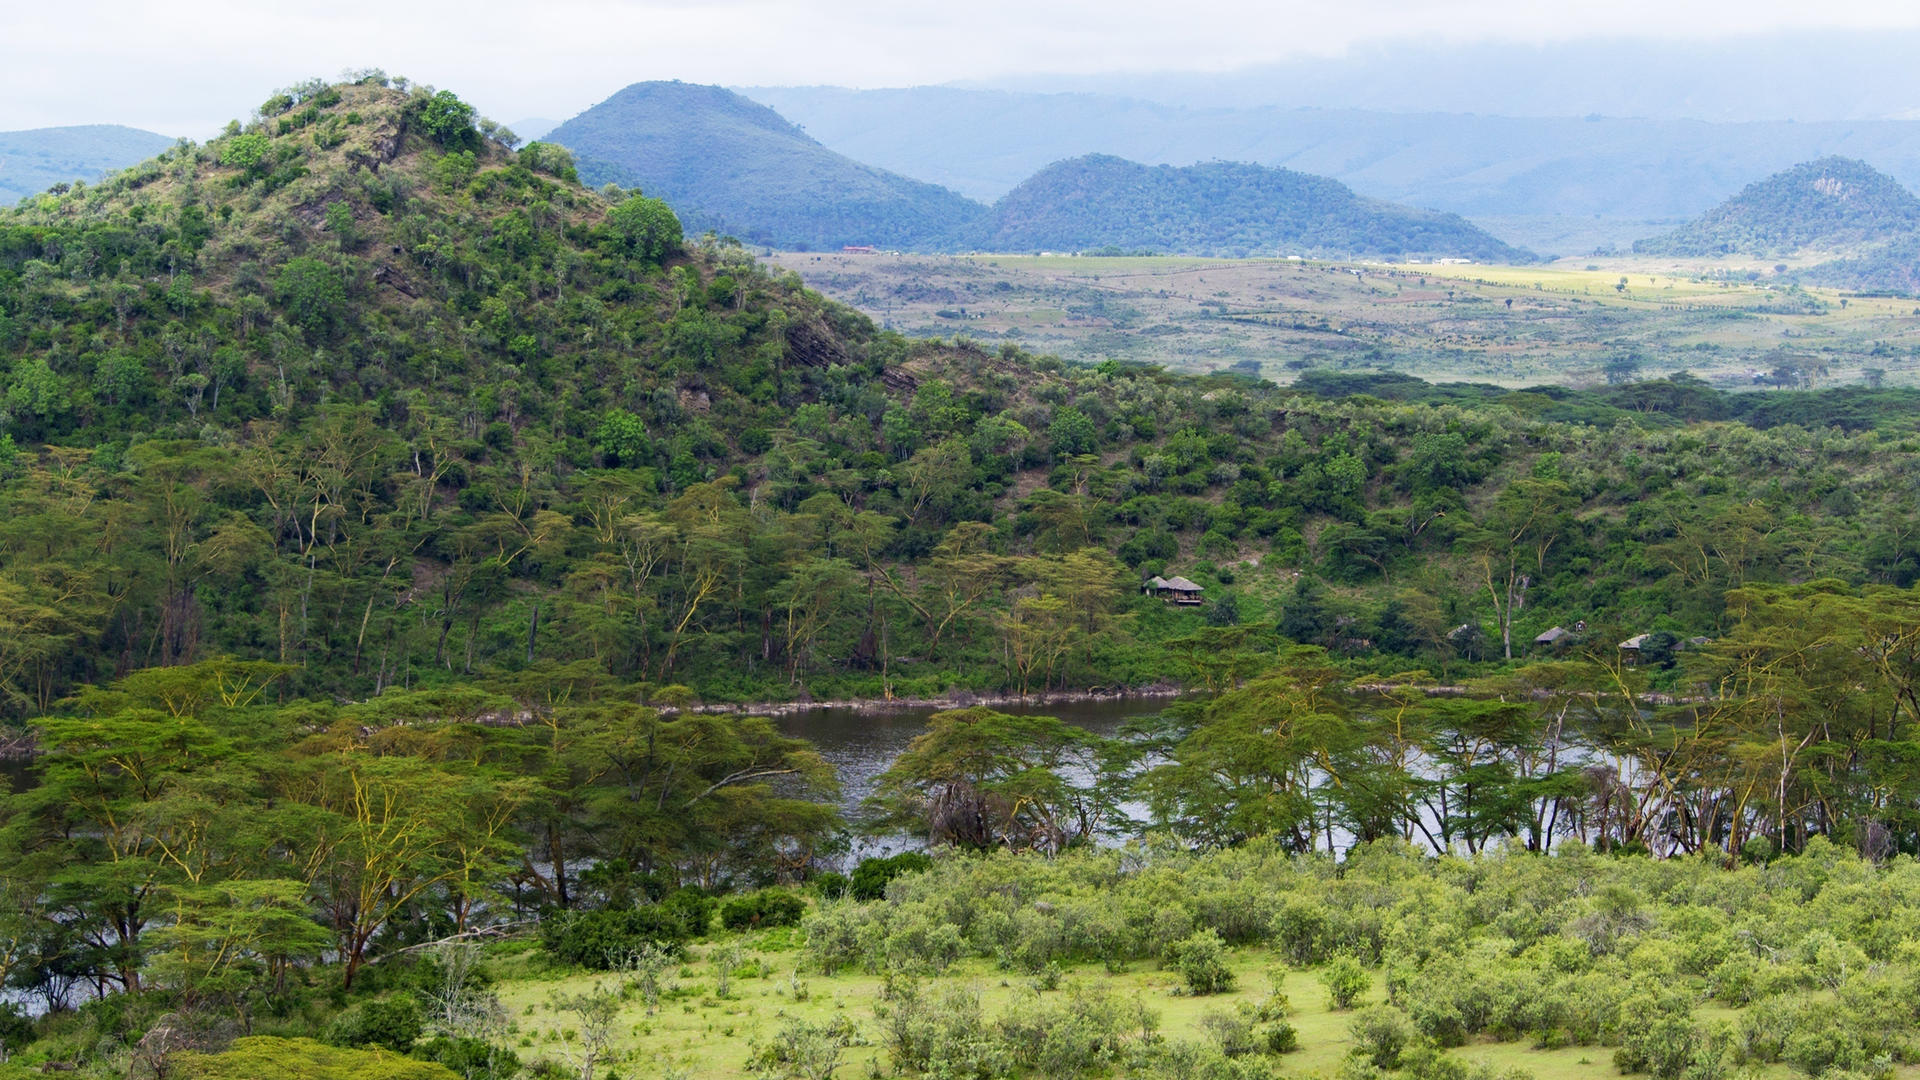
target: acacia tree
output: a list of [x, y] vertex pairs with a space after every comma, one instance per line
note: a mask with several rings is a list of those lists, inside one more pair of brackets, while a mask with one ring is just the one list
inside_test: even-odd
[[939, 712], [928, 718], [928, 726], [878, 779], [875, 794], [867, 801], [871, 827], [904, 829], [924, 834], [929, 841], [982, 850], [998, 847], [1056, 852], [1075, 842], [1086, 840], [1117, 812], [1095, 780], [1077, 781], [1068, 775], [1098, 777], [1100, 764], [1117, 749], [1104, 739], [1052, 717], [1011, 715], [977, 707]]
[[1549, 552], [1564, 539], [1572, 524], [1571, 513], [1576, 504], [1565, 484], [1552, 477], [1532, 476], [1515, 480], [1497, 498], [1490, 514], [1465, 539], [1479, 565], [1481, 578], [1494, 610], [1501, 633], [1504, 659], [1512, 660], [1512, 626], [1535, 576], [1544, 574]]
[[1323, 831], [1331, 845], [1332, 813], [1319, 789], [1319, 778], [1337, 773], [1337, 757], [1350, 751], [1359, 737], [1343, 687], [1345, 677], [1317, 647], [1291, 646], [1282, 650], [1272, 670], [1195, 708], [1174, 732], [1164, 760], [1142, 775], [1141, 785], [1154, 819], [1196, 842], [1224, 846], [1256, 836], [1272, 835], [1297, 852], [1314, 850]]
[[832, 767], [803, 740], [782, 736], [769, 719], [682, 712], [671, 716], [653, 708], [620, 703], [581, 706], [567, 717], [575, 739], [568, 754], [594, 781], [586, 808], [599, 854], [644, 870], [672, 867], [711, 883], [729, 869], [747, 870], [789, 859], [805, 860], [836, 823], [836, 814], [819, 800], [837, 788]]

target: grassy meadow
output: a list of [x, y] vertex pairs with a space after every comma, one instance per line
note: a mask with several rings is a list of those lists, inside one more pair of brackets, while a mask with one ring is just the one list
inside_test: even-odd
[[[873, 1036], [876, 1008], [884, 1008], [884, 977], [855, 971], [826, 976], [811, 968], [793, 930], [781, 929], [724, 937], [693, 948], [670, 977], [676, 985], [651, 1017], [637, 995], [624, 1000], [616, 1028], [621, 1073], [635, 1076], [682, 1076], [689, 1080], [724, 1080], [751, 1074], [752, 1048], [770, 1038], [784, 1015], [826, 1024], [843, 1015], [864, 1031], [866, 1045], [849, 1046], [838, 1076], [859, 1077], [889, 1072], [886, 1055]], [[1157, 1015], [1159, 1033], [1169, 1038], [1202, 1039], [1202, 1017], [1267, 998], [1279, 973], [1300, 1048], [1282, 1058], [1288, 1073], [1333, 1075], [1352, 1045], [1347, 1026], [1356, 1010], [1333, 1010], [1315, 969], [1290, 969], [1268, 949], [1252, 947], [1230, 951], [1235, 989], [1218, 995], [1186, 995], [1179, 973], [1139, 961], [1116, 973], [1096, 964], [1065, 965], [1058, 988], [1038, 992], [1036, 977], [1002, 971], [986, 960], [963, 960], [929, 982], [935, 986], [958, 985], [977, 990], [988, 1018], [1005, 1015], [1036, 995], [1070, 994], [1076, 986], [1096, 985], [1139, 1001]], [[501, 1001], [517, 1020], [522, 1057], [554, 1052], [575, 1020], [554, 1005], [556, 998], [623, 983], [621, 975], [550, 972], [529, 952], [499, 959]], [[1539, 1080], [1599, 1080], [1617, 1075], [1606, 1051], [1590, 1046], [1541, 1051], [1525, 1044], [1481, 1043], [1450, 1052], [1468, 1058], [1524, 1067]], [[727, 998], [715, 996], [718, 967], [730, 963], [735, 971]], [[1381, 1002], [1385, 993], [1375, 984], [1359, 1005]]]
[[[555, 1001], [596, 989], [625, 989], [616, 1024], [612, 1067], [620, 1076], [724, 1080], [754, 1075], [753, 1055], [789, 1016], [823, 1026], [845, 1016], [859, 1032], [834, 1076], [847, 1078], [894, 1075], [877, 1030], [885, 1000], [885, 977], [857, 971], [823, 975], [807, 961], [797, 930], [786, 928], [724, 936], [693, 947], [669, 975], [660, 1009], [651, 1015], [623, 975], [554, 970], [520, 942], [505, 945], [492, 958], [501, 1001], [513, 1019], [515, 1048], [522, 1058], [556, 1058], [577, 1041], [576, 1020]], [[1387, 1000], [1381, 972], [1369, 972], [1372, 985], [1351, 1009], [1332, 1008], [1320, 976], [1326, 967], [1294, 968], [1266, 946], [1228, 950], [1236, 986], [1223, 994], [1188, 995], [1178, 972], [1141, 960], [1116, 973], [1097, 963], [1062, 965], [1059, 985], [1044, 991], [1038, 978], [1006, 971], [983, 959], [962, 960], [928, 981], [930, 988], [961, 987], [976, 992], [989, 1020], [1015, 1012], [1029, 1002], [1094, 986], [1140, 1002], [1156, 1017], [1158, 1035], [1171, 1040], [1207, 1041], [1206, 1017], [1261, 1003], [1277, 990], [1288, 1002], [1287, 1020], [1298, 1033], [1298, 1049], [1278, 1058], [1283, 1075], [1334, 1077], [1354, 1048], [1349, 1028], [1360, 1009]], [[1520, 1070], [1537, 1080], [1613, 1080], [1621, 1075], [1607, 1046], [1541, 1046], [1534, 1040], [1499, 1041], [1486, 1037], [1441, 1052], [1467, 1063], [1486, 1063], [1503, 1072]], [[1800, 1075], [1785, 1063], [1750, 1064], [1750, 1080], [1787, 1080]], [[1708, 1002], [1692, 1012], [1696, 1021], [1732, 1023], [1742, 1010]], [[1894, 1080], [1920, 1079], [1920, 1065], [1895, 1066]], [[732, 968], [727, 996], [715, 993], [721, 965]]]

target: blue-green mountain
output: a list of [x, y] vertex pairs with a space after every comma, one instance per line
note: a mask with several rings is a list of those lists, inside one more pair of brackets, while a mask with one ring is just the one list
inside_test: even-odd
[[155, 133], [118, 125], [88, 125], [0, 132], [0, 205], [9, 205], [61, 183], [97, 180], [105, 173], [131, 166], [166, 149], [175, 140]]
[[752, 243], [792, 249], [829, 249], [852, 245], [929, 249], [952, 247], [986, 212], [986, 207], [949, 190], [866, 165], [826, 148], [773, 110], [719, 87], [673, 82], [639, 82], [549, 132], [546, 137], [575, 153], [583, 180], [593, 184], [616, 183], [670, 201], [693, 235], [711, 229]]
[[1827, 156], [1775, 174], [1747, 186], [1735, 196], [1673, 232], [1637, 242], [1634, 250], [1649, 254], [1706, 257], [1725, 255], [1786, 256], [1804, 252], [1852, 252], [1920, 231], [1920, 200], [1898, 181], [1860, 160]]
[[1457, 215], [1418, 209], [1359, 196], [1338, 181], [1290, 170], [1236, 162], [1211, 162], [1185, 167], [1149, 166], [1106, 155], [1091, 155], [1053, 164], [1021, 184], [996, 204], [978, 245], [991, 250], [1086, 250], [1103, 248], [1230, 256], [1287, 254], [1451, 256], [1510, 263], [1531, 261], [1533, 255], [1504, 243]]

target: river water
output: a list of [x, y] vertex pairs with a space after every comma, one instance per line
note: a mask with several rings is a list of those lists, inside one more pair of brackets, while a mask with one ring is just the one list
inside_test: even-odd
[[[783, 734], [808, 739], [835, 768], [841, 786], [839, 806], [850, 820], [857, 814], [860, 802], [875, 791], [877, 777], [889, 767], [913, 738], [925, 732], [927, 718], [946, 707], [918, 706], [887, 709], [867, 707], [818, 707], [783, 715], [776, 720]], [[1115, 734], [1129, 722], [1158, 714], [1170, 706], [1174, 699], [1162, 697], [1134, 697], [1096, 700], [992, 705], [996, 711], [1010, 714], [1050, 716], [1106, 737]], [[880, 855], [924, 846], [912, 838], [895, 837], [855, 844], [854, 856]]]

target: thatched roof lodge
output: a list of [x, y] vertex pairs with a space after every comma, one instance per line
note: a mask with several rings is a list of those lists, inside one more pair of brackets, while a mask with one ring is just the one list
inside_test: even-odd
[[1143, 585], [1143, 592], [1156, 596], [1170, 603], [1186, 605], [1196, 605], [1204, 603], [1203, 591], [1202, 587], [1186, 578], [1178, 576], [1169, 579], [1155, 576]]

